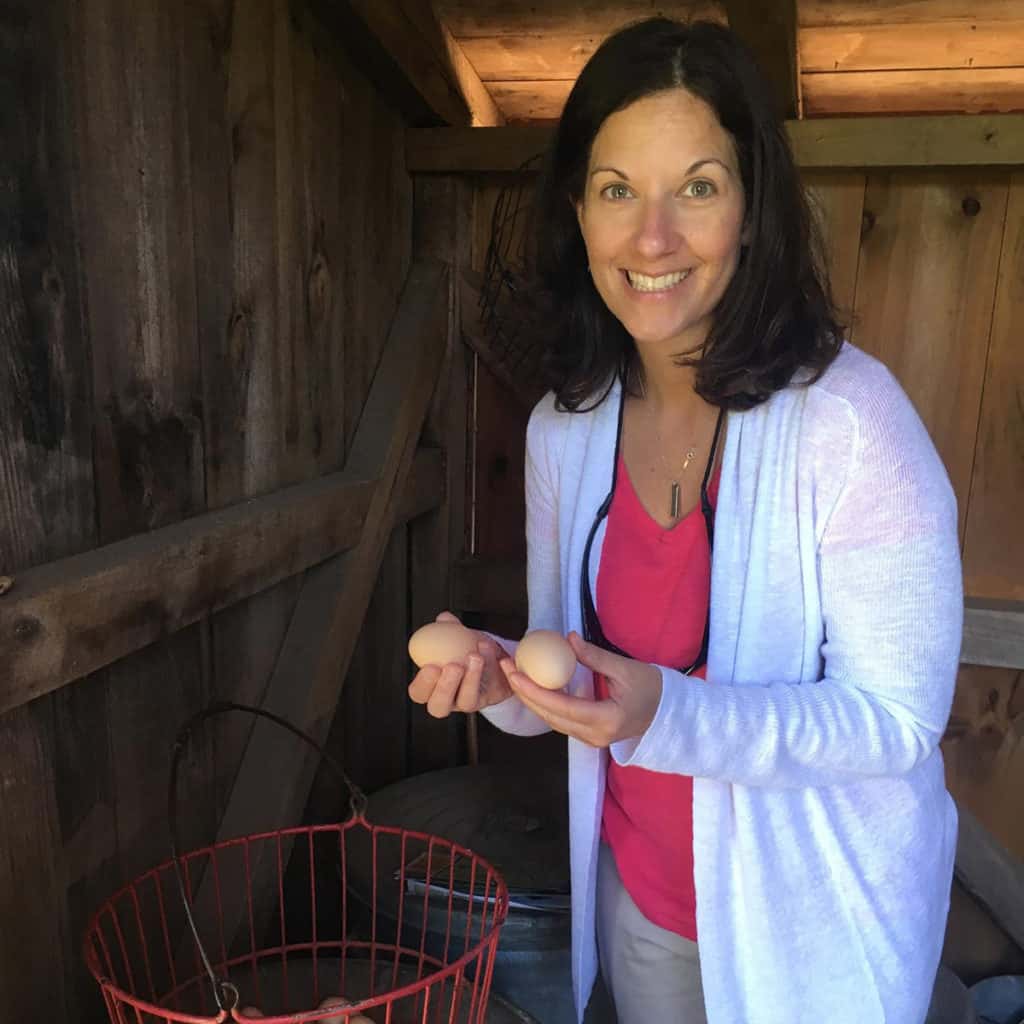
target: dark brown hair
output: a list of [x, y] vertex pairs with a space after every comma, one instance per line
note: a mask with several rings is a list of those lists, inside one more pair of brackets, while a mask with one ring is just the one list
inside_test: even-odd
[[730, 30], [711, 22], [682, 23], [655, 17], [628, 27], [607, 38], [587, 63], [568, 97], [540, 176], [535, 200], [531, 266], [542, 305], [549, 371], [560, 405], [574, 411], [595, 400], [600, 403], [617, 373], [631, 383], [637, 368], [634, 341], [602, 301], [592, 282], [574, 205], [582, 196], [593, 142], [606, 118], [647, 95], [681, 87], [708, 103], [735, 144], [746, 201], [746, 230], [750, 241], [718, 306], [708, 338], [700, 353], [678, 355], [679, 364], [696, 366], [696, 390], [707, 402], [730, 409], [750, 409], [788, 385], [798, 369], [810, 370], [810, 380], [818, 379], [840, 350], [841, 335], [817, 241], [817, 233], [784, 130], [771, 104], [770, 89], [747, 50]]

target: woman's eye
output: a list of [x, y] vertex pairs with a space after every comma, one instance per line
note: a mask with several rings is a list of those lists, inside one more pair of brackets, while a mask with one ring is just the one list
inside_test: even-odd
[[602, 194], [606, 197], [612, 199], [627, 199], [630, 195], [630, 191], [628, 187], [622, 184], [612, 184], [607, 186], [602, 190]]
[[716, 189], [712, 182], [705, 180], [698, 180], [688, 184], [684, 189], [684, 194], [691, 197], [700, 199], [707, 198], [714, 194]]

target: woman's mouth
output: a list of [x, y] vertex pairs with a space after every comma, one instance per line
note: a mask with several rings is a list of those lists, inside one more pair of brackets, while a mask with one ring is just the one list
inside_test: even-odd
[[624, 273], [631, 288], [640, 292], [651, 293], [666, 292], [677, 286], [690, 274], [692, 270], [688, 269], [656, 276], [652, 276], [625, 269]]

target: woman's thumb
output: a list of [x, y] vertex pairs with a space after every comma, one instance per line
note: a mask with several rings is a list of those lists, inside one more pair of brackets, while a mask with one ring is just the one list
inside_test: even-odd
[[580, 664], [601, 675], [610, 676], [614, 674], [618, 660], [616, 656], [593, 644], [586, 641], [577, 633], [573, 630], [568, 637], [571, 646]]

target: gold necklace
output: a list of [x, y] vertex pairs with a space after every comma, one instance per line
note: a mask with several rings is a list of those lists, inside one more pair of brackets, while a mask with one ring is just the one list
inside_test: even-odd
[[[669, 515], [672, 520], [679, 519], [681, 487], [678, 479], [671, 479], [670, 488]], [[681, 477], [697, 454], [696, 446], [690, 446], [687, 451], [678, 476]], [[660, 432], [656, 431], [659, 443], [658, 455], [670, 477], [673, 477], [670, 466], [664, 456]]]
[[[678, 520], [680, 511], [681, 486], [679, 480], [697, 454], [698, 446], [692, 444], [687, 448], [683, 463], [678, 474], [673, 474], [670, 466], [664, 455], [664, 443], [659, 429], [655, 424], [655, 432], [658, 442], [658, 456], [670, 478], [669, 516], [673, 521]], [[640, 383], [641, 399], [646, 400], [646, 391], [645, 386], [641, 377]]]

